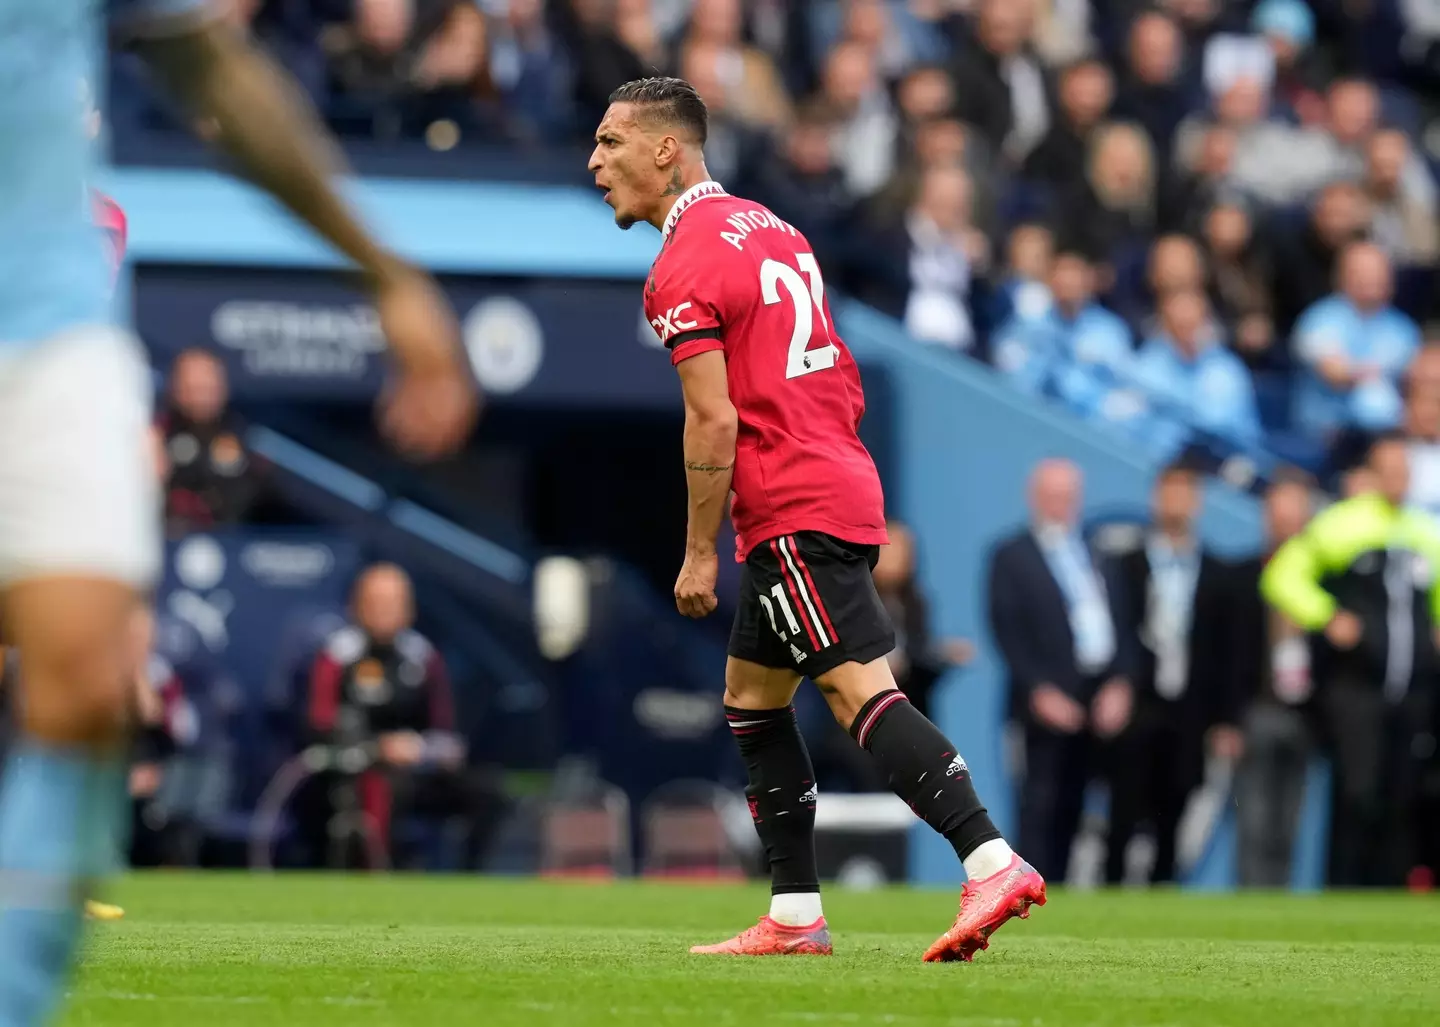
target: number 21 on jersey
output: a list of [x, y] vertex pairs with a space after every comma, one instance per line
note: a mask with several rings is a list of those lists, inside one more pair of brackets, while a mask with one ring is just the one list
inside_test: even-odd
[[[794, 325], [787, 353], [786, 378], [791, 379], [834, 367], [839, 349], [830, 341], [829, 328], [825, 316], [824, 285], [819, 266], [812, 253], [797, 253], [795, 257], [799, 270], [782, 261], [771, 258], [765, 259], [760, 267], [760, 281], [763, 301], [768, 306], [780, 303], [787, 296], [794, 310]], [[817, 318], [824, 336], [825, 345], [809, 349]]]

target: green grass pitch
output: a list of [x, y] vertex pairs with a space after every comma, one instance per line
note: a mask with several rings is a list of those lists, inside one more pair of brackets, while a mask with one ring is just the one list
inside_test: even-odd
[[95, 925], [63, 1024], [114, 1027], [469, 1027], [650, 1027], [868, 1025], [907, 1027], [1348, 1027], [1434, 1026], [1440, 1014], [1440, 902], [1429, 896], [1213, 897], [1168, 893], [1057, 893], [1029, 921], [1008, 924], [973, 964], [925, 965], [919, 955], [953, 915], [954, 895], [927, 891], [830, 892], [825, 900], [838, 951], [834, 958], [734, 959], [688, 956], [689, 943], [718, 940], [744, 926], [765, 907], [762, 889], [661, 884], [590, 885], [480, 878], [153, 875], [128, 878], [113, 891], [129, 915], [120, 923]]

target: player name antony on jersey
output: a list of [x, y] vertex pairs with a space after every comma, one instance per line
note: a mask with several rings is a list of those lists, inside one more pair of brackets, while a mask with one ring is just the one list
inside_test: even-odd
[[795, 228], [770, 211], [758, 208], [747, 211], [741, 211], [730, 214], [725, 222], [733, 231], [720, 230], [720, 238], [742, 252], [746, 238], [753, 232], [763, 229], [775, 229], [786, 232], [791, 236], [799, 235]]

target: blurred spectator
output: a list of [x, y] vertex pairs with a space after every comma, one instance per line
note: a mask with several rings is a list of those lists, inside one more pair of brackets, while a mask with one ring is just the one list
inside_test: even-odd
[[1388, 258], [1376, 245], [1354, 242], [1341, 254], [1335, 294], [1310, 307], [1296, 324], [1294, 349], [1303, 367], [1297, 401], [1296, 420], [1316, 438], [1327, 438], [1340, 429], [1350, 427], [1373, 431], [1397, 425], [1402, 410], [1397, 385], [1419, 346], [1420, 334], [1415, 322], [1392, 306], [1393, 278]]
[[[818, 30], [824, 32], [832, 21], [843, 20], [838, 38], [867, 45], [875, 52], [880, 73], [887, 82], [900, 78], [917, 62], [940, 60], [944, 53], [944, 40], [933, 24], [915, 16], [905, 5], [882, 0], [846, 0], [842, 3], [826, 2], [812, 4], [808, 13]], [[821, 50], [828, 49], [835, 41], [835, 35], [827, 33], [830, 37], [821, 39]]]
[[887, 313], [902, 319], [908, 332], [916, 339], [962, 350], [972, 348], [975, 340], [968, 302], [973, 276], [988, 263], [988, 241], [971, 223], [972, 191], [966, 172], [954, 167], [930, 169], [922, 179], [919, 194], [901, 224], [889, 226], [856, 259], [865, 270], [866, 287], [860, 296]]
[[1131, 25], [1128, 38], [1126, 67], [1114, 108], [1116, 117], [1138, 122], [1148, 134], [1162, 167], [1168, 166], [1176, 131], [1188, 112], [1197, 105], [1197, 97], [1185, 74], [1184, 60], [1185, 54], [1184, 40], [1175, 19], [1160, 11], [1150, 11], [1139, 15]]
[[1141, 346], [1134, 367], [1134, 380], [1167, 423], [1165, 430], [1150, 429], [1152, 443], [1161, 452], [1174, 451], [1191, 429], [1206, 433], [1242, 451], [1258, 444], [1261, 435], [1253, 383], [1242, 362], [1220, 343], [1209, 315], [1208, 302], [1202, 292], [1183, 289], [1166, 293], [1161, 301], [1159, 331]]
[[1093, 134], [1110, 109], [1114, 99], [1114, 81], [1108, 67], [1098, 60], [1087, 60], [1069, 67], [1060, 75], [1059, 110], [1047, 133], [1025, 160], [1024, 171], [1027, 178], [1057, 186], [1067, 186], [1083, 179]]
[[896, 217], [908, 206], [925, 171], [935, 167], [965, 167], [972, 175], [972, 184], [977, 186], [978, 209], [990, 207], [985, 201], [992, 162], [984, 141], [952, 115], [954, 104], [953, 84], [947, 72], [939, 66], [922, 66], [914, 69], [900, 82], [896, 91], [900, 126], [896, 139], [894, 170], [884, 186], [867, 204], [869, 215], [881, 221]]
[[1125, 590], [1125, 608], [1130, 617], [1119, 629], [1135, 641], [1134, 712], [1128, 726], [1112, 743], [1110, 830], [1105, 879], [1115, 885], [1126, 879], [1128, 845], [1144, 824], [1154, 833], [1155, 858], [1147, 879], [1153, 883], [1175, 881], [1177, 831], [1188, 797], [1203, 781], [1206, 735], [1216, 725], [1228, 758], [1239, 756], [1233, 726], [1220, 724], [1228, 691], [1228, 578], [1223, 564], [1203, 547], [1194, 530], [1203, 499], [1198, 472], [1177, 464], [1159, 472], [1152, 491], [1152, 523], [1142, 545], [1120, 557], [1118, 574]]
[[1202, 229], [1210, 275], [1210, 294], [1220, 318], [1229, 327], [1231, 346], [1241, 358], [1253, 366], [1262, 362], [1267, 355], [1275, 337], [1271, 305], [1271, 270], [1267, 255], [1255, 234], [1249, 210], [1238, 202], [1216, 204], [1205, 216]]
[[972, 189], [972, 215], [977, 227], [988, 232], [993, 228], [996, 214], [994, 168], [984, 140], [954, 117], [934, 117], [904, 130], [913, 132], [913, 137], [907, 144], [904, 131], [900, 140], [900, 156], [893, 173], [883, 188], [864, 203], [864, 208], [869, 220], [882, 224], [899, 218], [910, 205], [919, 189], [922, 177], [928, 170], [940, 168], [963, 168], [969, 176]]
[[[1270, 91], [1254, 78], [1241, 78], [1232, 83], [1216, 101], [1215, 112], [1217, 120], [1235, 133], [1236, 145], [1230, 172], [1230, 181], [1247, 194], [1271, 204], [1297, 203], [1331, 176], [1326, 169], [1331, 152], [1329, 140], [1323, 129], [1305, 130], [1286, 123], [1273, 116]], [[1182, 129], [1182, 147], [1198, 131], [1203, 119], [1197, 118]]]
[[1405, 379], [1405, 409], [1403, 427], [1410, 457], [1411, 485], [1407, 500], [1408, 505], [1428, 512], [1440, 519], [1440, 388], [1414, 373], [1424, 365], [1434, 366], [1440, 359], [1440, 349], [1431, 344], [1426, 346], [1416, 358], [1411, 373]]
[[650, 69], [658, 69], [661, 65], [669, 64], [664, 49], [664, 41], [656, 25], [652, 0], [614, 0], [614, 21], [616, 34], [620, 41]]
[[1109, 294], [1109, 305], [1128, 322], [1142, 339], [1156, 331], [1158, 309], [1163, 298], [1173, 292], [1184, 290], [1204, 290], [1206, 283], [1204, 258], [1198, 243], [1188, 235], [1173, 233], [1156, 237], [1144, 257], [1143, 265], [1133, 260], [1121, 272], [1112, 285]]
[[1184, 34], [1187, 44], [1198, 50], [1202, 49], [1213, 35], [1228, 28], [1235, 28], [1236, 15], [1247, 5], [1247, 0], [1161, 0], [1160, 6], [1176, 19]]
[[343, 777], [336, 789], [356, 789], [364, 812], [392, 853], [401, 839], [390, 831], [396, 819], [412, 816], [459, 820], [466, 829], [469, 851], [468, 866], [482, 852], [499, 812], [502, 798], [486, 778], [467, 768], [464, 740], [458, 735], [450, 683], [444, 662], [435, 646], [413, 628], [414, 612], [412, 585], [406, 573], [394, 564], [376, 564], [365, 570], [354, 585], [352, 622], [330, 636], [315, 662], [311, 678], [308, 723], [318, 744], [340, 746], [373, 743], [376, 763], [356, 778]]
[[450, 149], [466, 130], [497, 131], [498, 116], [482, 103], [489, 90], [487, 26], [483, 15], [474, 5], [453, 0], [359, 0], [352, 23], [333, 26], [326, 36], [331, 73], [335, 81], [336, 103], [331, 106], [332, 120], [341, 132], [390, 138], [399, 136], [424, 137], [434, 149]]
[[1419, 177], [1407, 176], [1406, 170], [1413, 157], [1409, 138], [1396, 128], [1376, 131], [1369, 139], [1363, 185], [1373, 210], [1372, 234], [1375, 242], [1382, 247], [1396, 264], [1401, 266], [1433, 264], [1440, 255], [1440, 229], [1436, 220], [1435, 192], [1427, 174]]
[[1374, 489], [1333, 504], [1280, 548], [1261, 576], [1264, 597], [1288, 618], [1312, 634], [1318, 715], [1333, 761], [1335, 779], [1329, 883], [1338, 887], [1399, 887], [1414, 865], [1414, 806], [1421, 762], [1428, 754], [1435, 673], [1440, 666], [1437, 643], [1437, 613], [1440, 609], [1440, 527], [1428, 514], [1403, 507], [1409, 488], [1408, 452], [1402, 437], [1383, 436], [1372, 446], [1368, 459]]
[[1433, 335], [1426, 338], [1425, 343], [1415, 357], [1407, 371], [1406, 382], [1410, 394], [1420, 391], [1430, 391], [1440, 394], [1440, 339]]
[[243, 523], [262, 499], [263, 469], [246, 447], [244, 421], [228, 409], [228, 379], [223, 363], [209, 351], [197, 348], [180, 352], [172, 365], [165, 402], [157, 424], [163, 436], [168, 463], [168, 477], [164, 488], [167, 529], [173, 533]]
[[1318, 88], [1319, 80], [1314, 73], [1315, 53], [1312, 47], [1315, 35], [1315, 21], [1313, 13], [1302, 0], [1263, 0], [1253, 11], [1248, 34], [1221, 34], [1210, 40], [1204, 53], [1204, 79], [1211, 96], [1220, 96], [1240, 78], [1252, 79], [1270, 92], [1304, 124], [1316, 123], [1324, 117], [1324, 104]]
[[1252, 14], [1251, 30], [1262, 35], [1273, 57], [1274, 75], [1271, 85], [1272, 95], [1294, 113], [1302, 125], [1314, 124], [1324, 117], [1322, 58], [1314, 46], [1315, 23], [1312, 11], [1302, 0], [1261, 0]]
[[1117, 268], [1136, 261], [1155, 222], [1155, 158], [1145, 134], [1133, 125], [1108, 124], [1095, 131], [1085, 179], [1063, 197], [1058, 219], [1057, 237], [1063, 245], [1080, 247], [1094, 261], [1107, 267], [1107, 278]]
[[847, 187], [856, 198], [870, 196], [883, 186], [894, 168], [898, 120], [887, 92], [878, 77], [872, 52], [863, 44], [846, 41], [831, 51], [825, 63], [821, 84], [821, 99], [829, 105], [836, 119], [837, 130], [832, 140], [836, 159], [845, 175]]
[[1031, 49], [1029, 39], [1034, 26], [1034, 0], [979, 0], [974, 36], [958, 48], [950, 69], [956, 81], [957, 114], [979, 131], [995, 153], [1001, 154], [1012, 167], [1021, 164], [1048, 131], [1051, 119], [1046, 71]]
[[897, 103], [903, 124], [904, 134], [903, 142], [913, 146], [915, 129], [920, 125], [935, 119], [952, 115], [955, 104], [955, 92], [953, 83], [943, 66], [929, 65], [911, 69], [899, 83], [896, 90]]
[[1371, 215], [1367, 199], [1358, 187], [1350, 183], [1334, 183], [1320, 192], [1313, 206], [1313, 213], [1300, 233], [1280, 234], [1277, 239], [1275, 266], [1275, 304], [1277, 332], [1287, 337], [1301, 312], [1333, 291], [1339, 254], [1349, 244], [1368, 234]]
[[577, 117], [582, 131], [591, 131], [601, 120], [608, 105], [608, 98], [615, 88], [627, 81], [645, 75], [649, 70], [642, 57], [623, 40], [617, 31], [612, 0], [562, 0], [556, 6], [557, 21], [564, 29], [563, 38], [573, 66], [573, 86]]
[[[1355, 79], [1336, 81], [1327, 92], [1324, 122], [1303, 129], [1272, 118], [1270, 93], [1264, 85], [1251, 77], [1236, 80], [1217, 101], [1216, 112], [1221, 122], [1237, 131], [1237, 145], [1232, 171], [1233, 182], [1249, 194], [1272, 204], [1298, 203], [1328, 182], [1358, 180], [1365, 172], [1369, 141], [1378, 128], [1379, 98], [1374, 84]], [[1404, 162], [1399, 188], [1418, 202], [1435, 204], [1435, 186], [1422, 162], [1412, 154]], [[1190, 139], [1199, 131], [1198, 120], [1183, 128], [1182, 135]]]
[[521, 141], [562, 141], [575, 129], [570, 80], [562, 53], [562, 45], [547, 21], [545, 0], [508, 0], [504, 15], [491, 20], [489, 64], [494, 83], [505, 105], [510, 129]]
[[755, 198], [774, 211], [784, 211], [786, 220], [802, 232], [811, 243], [823, 268], [828, 272], [837, 264], [852, 226], [852, 208], [842, 174], [835, 163], [830, 140], [833, 122], [827, 109], [812, 102], [801, 107], [794, 122], [787, 131], [776, 158], [765, 162], [757, 173], [754, 189]]
[[136, 724], [128, 786], [132, 804], [131, 865], [139, 867], [190, 865], [198, 848], [196, 812], [185, 800], [186, 782], [177, 779], [174, 756], [195, 743], [200, 727], [192, 704], [187, 700], [182, 682], [170, 663], [154, 653], [154, 616], [147, 606], [137, 606], [132, 616], [127, 639], [132, 663], [132, 709]]
[[1033, 222], [1023, 222], [1012, 228], [1007, 242], [1005, 267], [999, 271], [992, 296], [992, 304], [987, 321], [987, 328], [1002, 328], [1014, 318], [1025, 321], [1041, 317], [1048, 312], [1051, 302], [1049, 283], [1055, 256], [1053, 234], [1047, 226]]
[[1162, 231], [1171, 232], [1193, 230], [1205, 212], [1218, 202], [1244, 192], [1232, 183], [1232, 172], [1237, 139], [1235, 129], [1224, 124], [1210, 124], [1197, 131], [1192, 153], [1177, 154], [1177, 171], [1166, 179], [1160, 201], [1159, 226]]
[[711, 42], [694, 42], [683, 49], [679, 73], [693, 84], [708, 108], [709, 116], [707, 139], [704, 150], [708, 170], [720, 181], [733, 182], [747, 172], [756, 158], [767, 149], [769, 142], [763, 127], [748, 124], [732, 106], [733, 91], [727, 87], [725, 80], [725, 54], [722, 48]]
[[1042, 461], [1032, 474], [1029, 493], [1031, 525], [999, 543], [991, 554], [987, 593], [990, 628], [1008, 673], [1008, 718], [1024, 738], [1018, 780], [1019, 846], [1042, 874], [1055, 881], [1064, 880], [1081, 815], [1085, 788], [1091, 777], [1097, 739], [1112, 739], [1130, 720], [1131, 688], [1126, 671], [1128, 656], [1117, 630], [1124, 616], [1117, 604], [1118, 591], [1080, 534], [1081, 474], [1069, 460]]
[[1092, 5], [1089, 0], [1036, 0], [1035, 27], [1032, 37], [1035, 50], [1049, 67], [1065, 66], [1090, 56], [1095, 46], [1091, 35]]
[[1238, 829], [1238, 874], [1241, 887], [1280, 889], [1290, 886], [1294, 859], [1294, 848], [1313, 743], [1306, 710], [1313, 691], [1310, 647], [1304, 632], [1261, 599], [1260, 580], [1264, 568], [1279, 547], [1303, 530], [1311, 515], [1310, 487], [1304, 480], [1282, 477], [1266, 491], [1264, 511], [1265, 537], [1263, 552], [1237, 563], [1233, 571], [1231, 625], [1234, 660], [1231, 681], [1234, 690], [1225, 719], [1244, 725], [1243, 756], [1235, 783]]
[[[757, 47], [746, 45], [743, 40], [743, 11], [739, 0], [696, 0], [691, 10], [688, 33], [682, 45], [682, 62], [685, 51], [693, 47], [712, 47], [719, 89], [724, 95], [723, 109], [734, 119], [747, 128], [773, 130], [789, 121], [790, 103], [782, 81], [771, 58]], [[648, 10], [648, 1], [638, 5]]]
[[1118, 382], [1127, 381], [1134, 356], [1130, 331], [1124, 321], [1095, 301], [1095, 271], [1083, 253], [1064, 249], [1055, 258], [1049, 281], [1051, 303], [1045, 313], [1033, 317], [1019, 312], [996, 333], [995, 364], [1020, 390], [1033, 394], [1053, 391], [1084, 417], [1100, 412]]
[[[1372, 139], [1380, 127], [1381, 102], [1378, 89], [1373, 83], [1359, 79], [1340, 79], [1331, 84], [1328, 94], [1328, 140], [1330, 151], [1322, 180], [1341, 177], [1357, 179], [1363, 175], [1370, 157], [1368, 149]], [[1407, 147], [1402, 158], [1398, 186], [1412, 201], [1422, 203], [1433, 210], [1435, 205], [1435, 183], [1423, 160]]]

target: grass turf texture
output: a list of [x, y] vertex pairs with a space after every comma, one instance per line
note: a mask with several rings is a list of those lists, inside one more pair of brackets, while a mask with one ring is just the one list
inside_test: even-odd
[[1289, 1027], [1433, 1025], [1440, 1014], [1440, 901], [1406, 896], [1212, 897], [1167, 893], [1058, 893], [1028, 921], [1008, 924], [973, 964], [922, 965], [920, 955], [954, 915], [952, 894], [903, 890], [826, 894], [837, 956], [752, 959], [689, 956], [689, 944], [723, 939], [765, 908], [763, 890], [679, 885], [583, 885], [477, 878], [158, 875], [129, 877], [113, 893], [129, 912], [124, 922], [96, 925], [63, 1024], [120, 1027], [225, 1027], [262, 1024], [289, 1027], [519, 1027], [890, 1024], [900, 1027]]

